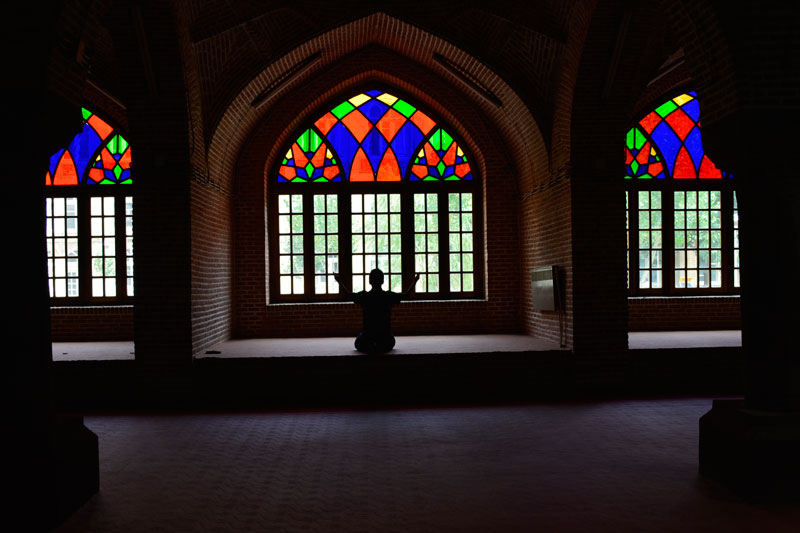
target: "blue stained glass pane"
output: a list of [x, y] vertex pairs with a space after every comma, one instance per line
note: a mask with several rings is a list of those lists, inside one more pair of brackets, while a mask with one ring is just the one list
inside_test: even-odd
[[120, 179], [123, 180], [130, 178], [130, 170], [128, 169], [123, 169]]
[[326, 137], [332, 150], [337, 154], [337, 159], [341, 164], [344, 169], [350, 169], [354, 156], [359, 146], [358, 142], [354, 138], [346, 127], [339, 121], [328, 133]]
[[696, 123], [699, 119], [699, 112], [700, 114], [699, 104], [698, 100], [695, 98], [681, 107], [681, 109]]
[[375, 97], [380, 95], [383, 94], [383, 91], [377, 90], [371, 90], [364, 93], [370, 96]]
[[377, 169], [380, 162], [389, 144], [380, 133], [377, 129], [372, 129], [362, 143], [365, 152], [374, 170]]
[[423, 136], [419, 129], [409, 120], [398, 132], [393, 140], [391, 145], [397, 157], [398, 163], [402, 176], [405, 176], [408, 168], [419, 148], [420, 143], [423, 139]]
[[53, 155], [50, 159], [50, 164], [49, 169], [51, 176], [55, 176], [55, 171], [62, 156], [66, 149], [61, 149]]
[[674, 162], [682, 143], [668, 124], [663, 120], [652, 132], [652, 138], [660, 150], [664, 157], [664, 162], [671, 176], [674, 172]]
[[79, 180], [82, 180], [87, 168], [100, 145], [102, 141], [92, 127], [85, 123], [83, 127], [83, 131], [75, 137], [69, 145], [69, 149], [74, 159], [75, 166]]
[[376, 124], [383, 115], [387, 111], [389, 107], [381, 101], [373, 99], [363, 104], [359, 109], [373, 124]]
[[447, 166], [444, 172], [444, 177], [446, 177], [454, 174], [454, 166]]
[[697, 95], [696, 91], [691, 91], [686, 94], [689, 94], [691, 96], [696, 98], [697, 96]]
[[704, 153], [703, 148], [700, 128], [694, 127], [685, 139], [684, 143], [694, 163], [696, 169], [699, 171], [700, 166]]

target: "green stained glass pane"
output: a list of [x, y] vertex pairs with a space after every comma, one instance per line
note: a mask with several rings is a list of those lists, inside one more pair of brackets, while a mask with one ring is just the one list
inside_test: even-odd
[[446, 166], [443, 161], [441, 161], [437, 164], [436, 168], [439, 174], [439, 176], [443, 176]]
[[390, 212], [397, 213], [401, 212], [401, 198], [400, 194], [389, 194], [389, 204]]
[[414, 214], [414, 226], [415, 232], [425, 232], [425, 215], [421, 214]]
[[708, 209], [709, 205], [709, 196], [708, 191], [700, 191], [697, 193], [698, 197], [698, 208], [703, 209]]
[[461, 275], [456, 273], [457, 274], [450, 274], [450, 290], [454, 292], [461, 292]]
[[427, 211], [432, 212], [436, 212], [438, 209], [438, 195], [434, 193], [435, 194], [426, 194], [426, 207]]
[[334, 232], [338, 232], [338, 215], [327, 215], [327, 231], [332, 233]]
[[446, 131], [442, 130], [441, 131], [442, 140], [441, 145], [441, 149], [446, 151], [449, 148], [453, 141], [453, 139]]
[[472, 214], [468, 213], [462, 213], [461, 218], [461, 223], [462, 231], [472, 231]]
[[325, 253], [325, 235], [314, 235], [314, 253], [319, 254]]
[[674, 191], [674, 209], [685, 209], [685, 196], [684, 192], [680, 191]]
[[650, 195], [651, 207], [653, 209], [661, 209], [661, 191], [651, 191]]
[[674, 212], [674, 227], [677, 229], [681, 229], [685, 228], [685, 212], [679, 211]]
[[326, 259], [324, 255], [316, 255], [315, 258], [314, 268], [316, 274], [326, 274]]
[[686, 248], [697, 248], [698, 236], [697, 231], [686, 231]]
[[398, 214], [390, 214], [390, 231], [394, 233], [399, 233], [401, 230], [401, 216]]
[[442, 130], [437, 128], [431, 136], [430, 139], [431, 146], [436, 150], [441, 150], [442, 142]]
[[279, 245], [280, 253], [285, 254], [291, 253], [291, 238], [288, 236], [281, 236], [279, 239]]
[[427, 254], [427, 272], [439, 272], [439, 258], [438, 254]]
[[649, 209], [649, 193], [645, 191], [640, 191], [638, 195], [638, 205], [639, 209]]
[[328, 235], [328, 244], [327, 253], [338, 253], [339, 249], [338, 242], [338, 235]]
[[291, 274], [291, 256], [280, 256], [280, 274]]
[[364, 231], [368, 233], [375, 232], [376, 228], [376, 215], [364, 215]]
[[474, 270], [474, 259], [472, 253], [464, 253], [462, 259], [462, 270], [466, 272], [470, 272]]
[[720, 268], [721, 266], [721, 251], [717, 250], [712, 250], [710, 254], [711, 267], [716, 268]]
[[327, 209], [329, 213], [334, 213], [338, 212], [338, 199], [337, 195], [327, 195]]
[[698, 232], [698, 241], [699, 247], [704, 248], [708, 248], [709, 244], [709, 232], [705, 230], [702, 230]]
[[438, 234], [428, 234], [427, 239], [428, 252], [438, 252]]
[[449, 237], [449, 248], [451, 252], [456, 252], [461, 250], [460, 244], [461, 242], [459, 234], [451, 234]]
[[687, 209], [697, 209], [697, 191], [687, 191], [686, 194], [686, 205]]
[[649, 215], [647, 211], [640, 211], [639, 214], [639, 228], [644, 229], [650, 228], [649, 227]]
[[469, 252], [473, 251], [473, 238], [471, 233], [466, 234], [462, 234], [462, 243], [463, 251]]
[[389, 240], [388, 235], [377, 235], [377, 252], [382, 253], [389, 253]]
[[363, 215], [351, 215], [351, 231], [354, 233], [359, 233], [363, 232]]
[[662, 232], [660, 231], [652, 231], [651, 234], [651, 248], [657, 248], [657, 249], [662, 247]]
[[340, 119], [342, 118], [354, 109], [354, 106], [347, 101], [345, 101], [334, 108], [331, 112], [336, 118]]
[[702, 268], [708, 268], [709, 266], [709, 251], [707, 250], [701, 250], [699, 253], [699, 266]]
[[647, 141], [647, 140], [643, 132], [638, 128], [636, 128], [635, 135], [635, 147], [637, 150], [642, 148]]
[[375, 253], [376, 249], [376, 240], [375, 235], [365, 235], [364, 240], [364, 249], [365, 253]]
[[399, 254], [391, 254], [390, 259], [390, 268], [391, 272], [400, 272], [402, 265], [402, 256]]
[[650, 246], [650, 235], [648, 231], [639, 231], [639, 248], [649, 248]]
[[639, 163], [635, 160], [634, 159], [631, 163], [631, 168], [634, 173], [634, 174], [638, 172], [639, 167]]
[[426, 243], [425, 234], [419, 233], [415, 235], [415, 252], [426, 252]]
[[381, 233], [385, 233], [389, 231], [388, 215], [384, 214], [380, 214], [382, 215], [377, 215], [377, 220], [376, 231]]
[[352, 235], [352, 253], [357, 254], [363, 253], [363, 235]]
[[114, 167], [113, 172], [117, 180], [119, 179], [122, 172], [122, 169], [120, 165], [118, 164]]
[[438, 215], [434, 214], [428, 214], [426, 217], [427, 227], [428, 231], [438, 231]]
[[427, 287], [430, 292], [439, 292], [439, 278], [438, 274], [429, 274], [427, 277]]
[[656, 113], [663, 118], [668, 115], [678, 107], [674, 102], [670, 100], [655, 109]]
[[314, 130], [310, 129], [308, 130], [309, 138], [309, 151], [315, 152], [322, 142], [318, 134]]
[[314, 213], [325, 213], [325, 199], [324, 195], [315, 195], [313, 199], [313, 205]]
[[401, 99], [398, 99], [393, 105], [392, 107], [407, 118], [410, 118], [416, 110], [416, 108], [408, 103]]
[[325, 233], [325, 215], [314, 215], [314, 229], [315, 233]]
[[291, 195], [291, 205], [293, 213], [302, 213], [302, 195]]
[[650, 253], [647, 251], [639, 251], [639, 260], [638, 264], [640, 269], [646, 269], [650, 268]]
[[702, 229], [707, 229], [709, 226], [709, 213], [706, 211], [702, 211], [698, 213], [698, 227]]
[[634, 132], [634, 128], [632, 128], [627, 132], [626, 137], [626, 145], [628, 149], [635, 149], [634, 140], [635, 133]]
[[292, 215], [292, 233], [302, 233], [303, 229], [303, 219], [301, 215]]
[[456, 232], [460, 230], [460, 218], [457, 212], [449, 215], [449, 230]]
[[384, 194], [378, 194], [377, 197], [377, 211], [384, 213], [388, 211], [388, 195]]
[[460, 209], [459, 202], [459, 197], [458, 193], [449, 193], [448, 196], [448, 206], [450, 211], [457, 211]]
[[721, 215], [720, 211], [710, 211], [710, 228], [717, 229], [721, 227]]
[[414, 194], [414, 212], [421, 212], [425, 211], [425, 194]]
[[473, 193], [462, 193], [461, 196], [462, 210], [464, 211], [471, 212], [473, 209]]
[[304, 266], [303, 257], [295, 255], [296, 256], [292, 256], [292, 261], [293, 273], [300, 274], [304, 273]]
[[455, 272], [461, 270], [461, 254], [455, 253], [450, 253], [449, 256], [449, 260], [450, 270]]
[[302, 235], [298, 236], [292, 236], [292, 252], [296, 254], [301, 254], [303, 251], [303, 236]]
[[279, 215], [278, 219], [279, 227], [279, 233], [283, 234], [290, 233], [291, 229], [290, 219], [290, 215]]
[[304, 168], [305, 171], [308, 176], [312, 176], [315, 167], [314, 166], [310, 161]]
[[650, 218], [651, 220], [651, 227], [655, 229], [660, 229], [661, 227], [662, 220], [662, 216], [660, 211], [653, 211]]
[[390, 248], [391, 252], [395, 253], [399, 253], [403, 250], [401, 244], [402, 240], [401, 235], [397, 234], [395, 235], [391, 235], [390, 240]]
[[721, 231], [717, 230], [710, 231], [710, 244], [712, 248], [721, 248]]
[[698, 225], [697, 224], [697, 217], [698, 213], [695, 211], [690, 211], [686, 213], [686, 229], [697, 229]]
[[121, 154], [125, 152], [128, 146], [128, 142], [122, 136], [118, 135], [117, 134], [118, 140], [118, 152], [115, 153]]
[[82, 116], [84, 120], [88, 120], [92, 115], [92, 113], [88, 110], [86, 108], [82, 108]]
[[686, 240], [685, 237], [685, 232], [681, 231], [676, 231], [675, 234], [675, 245], [677, 248], [681, 248], [685, 247]]
[[418, 272], [426, 272], [426, 254], [422, 253], [417, 253], [419, 254], [415, 254], [415, 270]]

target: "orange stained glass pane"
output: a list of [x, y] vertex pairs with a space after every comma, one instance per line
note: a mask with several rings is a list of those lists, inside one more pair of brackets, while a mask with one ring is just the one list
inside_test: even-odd
[[449, 148], [443, 156], [442, 161], [447, 165], [451, 165], [455, 164], [455, 157], [457, 146], [457, 144], [453, 141]]
[[389, 109], [379, 121], [376, 125], [377, 128], [387, 141], [391, 142], [396, 134], [402, 127], [406, 123], [407, 119], [402, 115], [393, 109]]
[[288, 180], [292, 180], [296, 175], [296, 171], [294, 167], [291, 167], [284, 165], [280, 167], [279, 172], [280, 175]]
[[633, 156], [629, 149], [626, 146], [625, 151], [625, 164], [628, 165], [633, 161]]
[[323, 169], [323, 174], [326, 178], [331, 179], [335, 177], [339, 174], [339, 167], [337, 166], [328, 166]]
[[401, 175], [398, 163], [393, 151], [390, 147], [386, 151], [379, 165], [377, 176], [377, 181], [401, 181]]
[[59, 163], [56, 169], [53, 181], [53, 185], [78, 185], [79, 183], [76, 169], [69, 150], [65, 150]]
[[660, 163], [655, 163], [651, 164], [648, 168], [648, 173], [653, 176], [658, 176], [658, 174], [662, 172], [663, 168], [663, 167], [662, 163], [658, 162]]
[[308, 159], [296, 141], [292, 146], [292, 150], [294, 161], [296, 166], [301, 168], [306, 166], [308, 162]]
[[49, 171], [46, 174], [46, 181], [45, 185], [52, 185], [52, 177]]
[[96, 115], [92, 115], [88, 120], [89, 125], [93, 127], [98, 134], [101, 139], [104, 140], [108, 137], [113, 130], [111, 126], [101, 119]]
[[677, 109], [666, 117], [666, 122], [670, 125], [681, 140], [681, 141], [685, 140], [687, 135], [691, 131], [695, 124], [693, 120], [683, 111], [681, 109]]
[[426, 161], [427, 165], [432, 166], [436, 166], [439, 162], [439, 157], [433, 148], [429, 141], [424, 146]]
[[642, 165], [647, 164], [649, 160], [650, 154], [650, 145], [647, 141], [642, 147], [636, 157], [637, 162]]
[[103, 167], [110, 170], [116, 166], [116, 160], [108, 150], [106, 147], [101, 150], [100, 156], [102, 160]]
[[640, 122], [640, 124], [648, 134], [652, 133], [653, 129], [659, 124], [662, 119], [655, 111], [653, 111], [643, 118]]
[[89, 170], [88, 175], [89, 178], [96, 183], [101, 182], [105, 177], [102, 169], [98, 168], [93, 168]]
[[455, 166], [455, 174], [459, 177], [463, 177], [470, 173], [470, 167], [468, 163], [462, 163]]
[[352, 164], [350, 175], [350, 181], [375, 181], [375, 175], [368, 158], [362, 148], [359, 148], [354, 157]]
[[335, 124], [338, 120], [332, 113], [328, 112], [317, 120], [315, 125], [320, 131], [325, 136]]
[[131, 149], [129, 145], [119, 162], [120, 166], [124, 169], [128, 169], [130, 167], [131, 161]]
[[342, 121], [358, 142], [361, 143], [372, 128], [372, 123], [358, 110], [354, 110], [343, 118]]
[[312, 157], [311, 160], [312, 165], [317, 168], [322, 168], [324, 164], [326, 152], [327, 152], [327, 148], [325, 143], [322, 143]]
[[428, 174], [427, 167], [423, 165], [413, 165], [412, 167], [412, 171], [415, 175], [421, 179], [426, 177]]
[[436, 123], [429, 117], [421, 111], [417, 110], [411, 117], [410, 120], [419, 128], [421, 132], [425, 135], [434, 127]]

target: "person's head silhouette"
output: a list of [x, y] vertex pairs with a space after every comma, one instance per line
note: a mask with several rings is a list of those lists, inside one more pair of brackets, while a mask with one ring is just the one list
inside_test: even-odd
[[381, 270], [376, 268], [371, 271], [369, 275], [369, 282], [373, 289], [374, 290], [379, 290], [383, 284], [384, 278], [384, 274]]

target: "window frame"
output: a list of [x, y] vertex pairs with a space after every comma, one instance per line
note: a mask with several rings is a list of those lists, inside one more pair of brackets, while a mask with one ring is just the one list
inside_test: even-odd
[[[402, 92], [392, 87], [372, 85], [352, 90], [353, 96], [375, 89], [384, 91], [410, 102], [434, 121], [435, 125], [421, 140], [419, 146], [423, 146], [437, 129], [444, 128], [466, 155], [472, 172], [472, 179], [428, 181], [409, 179], [414, 156], [400, 181], [381, 181], [362, 182], [350, 181], [344, 173], [341, 181], [296, 183], [278, 181], [277, 176], [285, 149], [280, 152], [266, 174], [267, 186], [267, 233], [268, 303], [315, 303], [348, 301], [348, 295], [344, 292], [321, 294], [314, 293], [313, 210], [313, 196], [319, 194], [338, 194], [338, 209], [339, 273], [348, 287], [352, 290], [351, 194], [400, 194], [401, 206], [401, 231], [402, 291], [412, 284], [415, 275], [414, 228], [414, 194], [439, 193], [438, 216], [440, 292], [418, 292], [414, 288], [405, 299], [422, 301], [479, 299], [484, 297], [484, 222], [482, 186], [471, 152], [449, 124]], [[279, 195], [300, 193], [303, 197], [304, 275], [304, 294], [280, 294], [280, 280], [278, 216]], [[449, 284], [448, 193], [472, 193], [473, 274], [474, 282], [472, 291], [452, 291]], [[290, 147], [300, 134], [314, 125], [315, 120], [351, 96], [338, 95], [309, 115], [313, 117], [295, 130], [286, 138], [285, 145]], [[387, 279], [384, 283], [383, 290], [390, 290]]]

